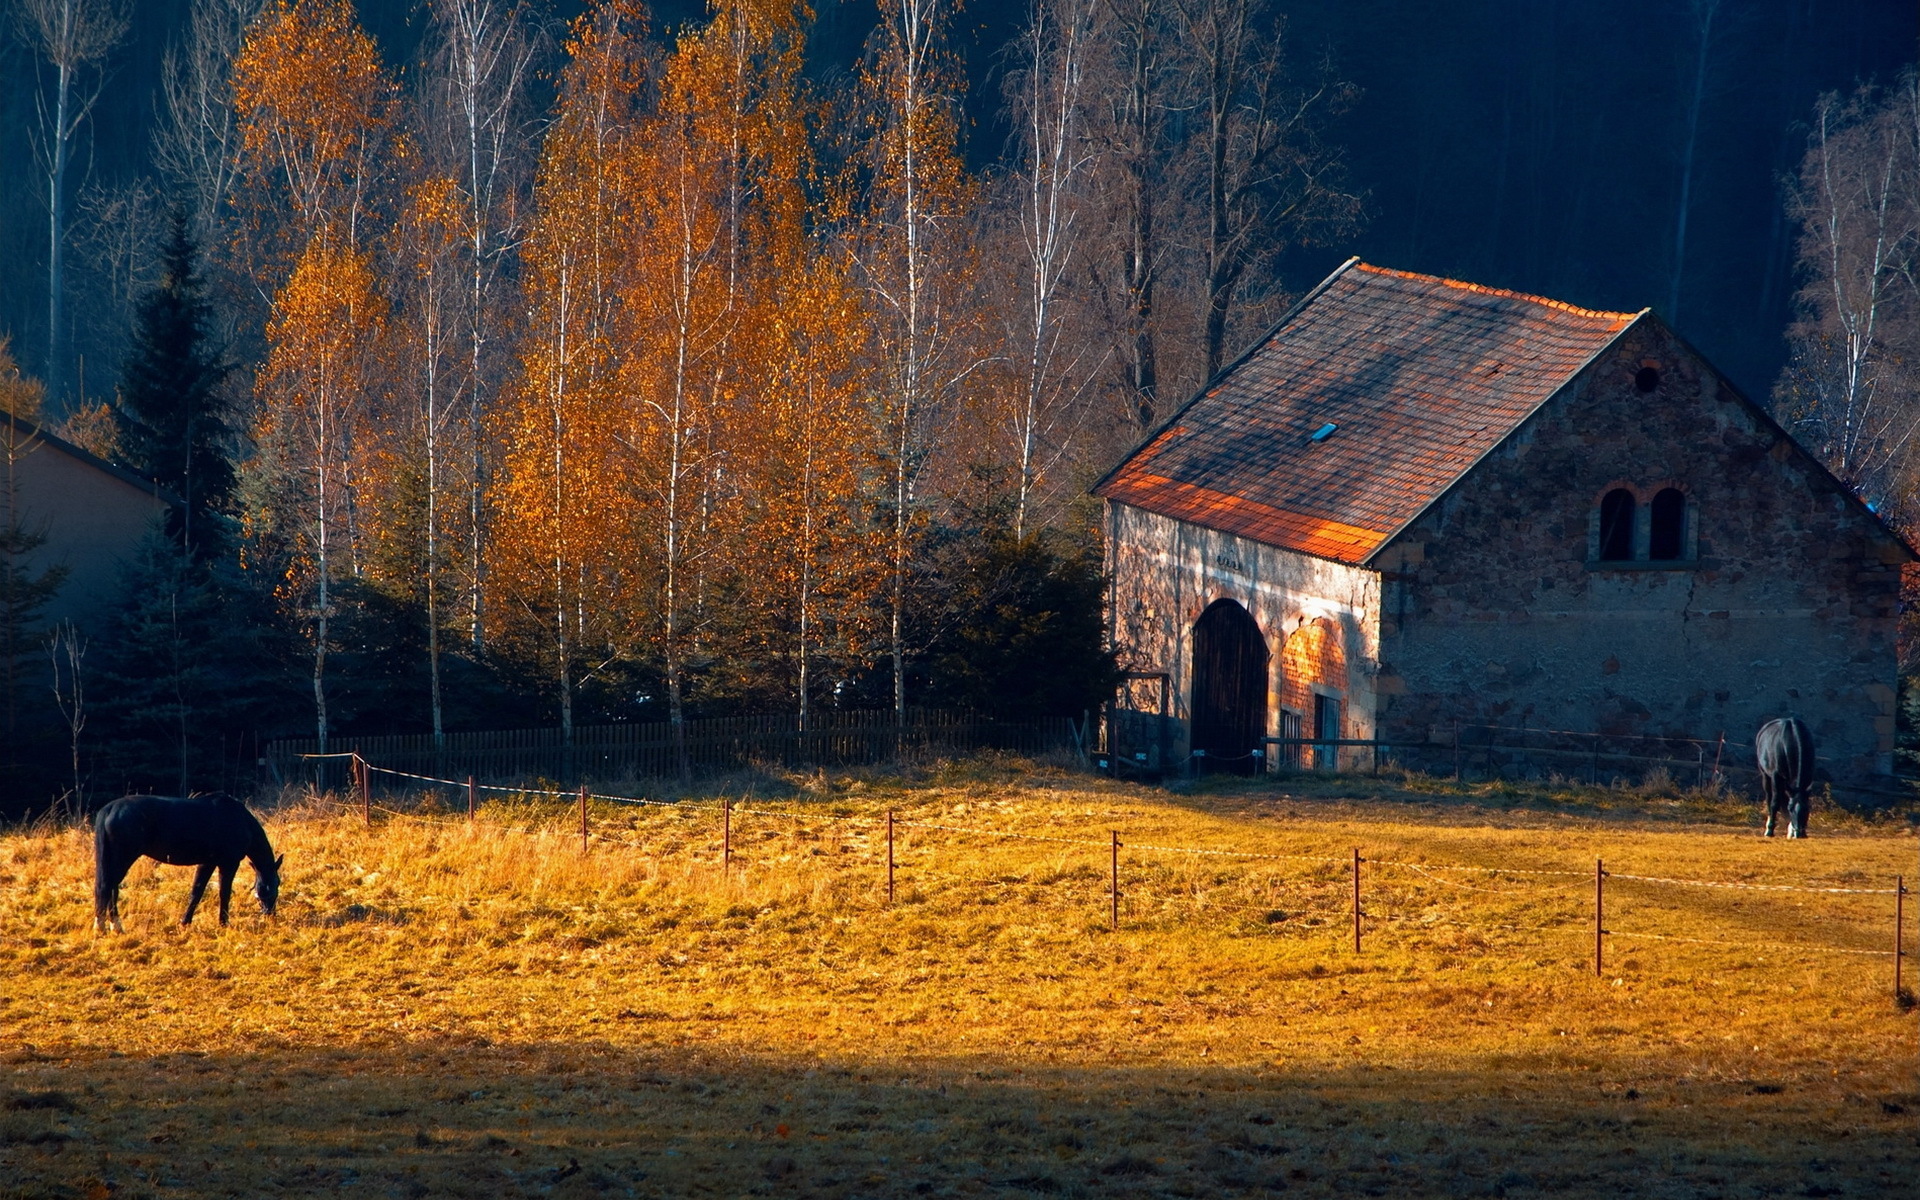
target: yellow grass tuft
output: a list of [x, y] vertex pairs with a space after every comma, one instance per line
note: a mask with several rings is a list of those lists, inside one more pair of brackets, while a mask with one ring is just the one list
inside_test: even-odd
[[[151, 1195], [320, 1193], [354, 1185], [406, 1195], [966, 1194], [1607, 1194], [1662, 1178], [1675, 1193], [1907, 1195], [1916, 1168], [1915, 1015], [1893, 1000], [1891, 896], [1678, 887], [1609, 879], [1607, 974], [1592, 974], [1592, 870], [1690, 879], [1882, 889], [1917, 867], [1912, 825], [1819, 811], [1807, 842], [1758, 839], [1747, 806], [1700, 793], [1345, 779], [1152, 790], [1037, 769], [978, 769], [906, 781], [820, 778], [734, 816], [732, 866], [722, 871], [720, 809], [594, 807], [587, 855], [568, 806], [492, 803], [472, 825], [456, 814], [376, 815], [371, 831], [337, 804], [289, 804], [267, 820], [286, 867], [280, 917], [265, 920], [241, 883], [232, 927], [176, 925], [192, 872], [141, 862], [122, 889], [126, 936], [92, 935], [90, 841], [80, 829], [0, 837], [0, 1026], [13, 1055], [0, 1089], [0, 1193]], [[1348, 856], [1364, 854], [1365, 943], [1352, 951]], [[1123, 839], [1121, 927], [1108, 930], [1108, 831]], [[886, 906], [882, 814], [899, 815], [896, 903]], [[1176, 854], [1143, 846], [1227, 849], [1290, 857]], [[1064, 841], [1006, 839], [928, 827], [1015, 831]]]

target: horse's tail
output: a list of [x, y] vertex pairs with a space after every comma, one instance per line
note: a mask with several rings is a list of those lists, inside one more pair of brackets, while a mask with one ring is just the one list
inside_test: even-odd
[[1796, 716], [1788, 718], [1784, 724], [1783, 736], [1789, 748], [1789, 778], [1794, 788], [1803, 792], [1812, 786], [1816, 761], [1816, 751], [1811, 733], [1805, 722]]

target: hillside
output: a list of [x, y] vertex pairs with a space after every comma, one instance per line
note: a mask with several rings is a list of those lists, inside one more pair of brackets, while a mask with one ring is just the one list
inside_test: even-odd
[[[1750, 808], [1705, 796], [1341, 780], [1164, 791], [1021, 767], [796, 784], [742, 803], [724, 876], [718, 807], [596, 808], [586, 855], [572, 809], [495, 804], [471, 824], [455, 814], [361, 815], [319, 802], [288, 803], [267, 824], [287, 867], [279, 917], [261, 917], [244, 867], [232, 925], [175, 926], [192, 872], [142, 862], [123, 889], [124, 936], [92, 934], [90, 845], [83, 831], [20, 831], [0, 837], [1, 1196], [377, 1195], [1320, 1195], [1898, 1195], [1918, 1170], [1915, 1017], [1891, 996], [1892, 879], [1916, 869], [1914, 826], [1817, 810], [1808, 842], [1758, 839]], [[1592, 973], [1594, 859], [1609, 866], [1606, 973]], [[1367, 918], [1362, 951], [1352, 949], [1350, 856], [1360, 847]], [[1624, 876], [1870, 890], [1829, 892], [1683, 887]], [[1122, 837], [1120, 928], [1109, 930], [1110, 829]], [[897, 895], [886, 905], [883, 813], [897, 812]]]

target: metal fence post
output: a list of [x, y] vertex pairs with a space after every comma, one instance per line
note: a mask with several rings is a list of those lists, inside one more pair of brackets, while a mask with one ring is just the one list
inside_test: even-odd
[[890, 906], [894, 903], [895, 893], [895, 810], [889, 809], [887, 813], [886, 830], [887, 872], [887, 901]]
[[470, 821], [474, 820], [477, 810], [477, 788], [475, 777], [470, 774], [467, 778], [467, 814]]
[[1896, 899], [1895, 941], [1894, 954], [1894, 998], [1897, 1006], [1902, 995], [1902, 972], [1904, 952], [1903, 947], [1904, 900], [1906, 892], [1904, 885], [1904, 876], [1896, 876]]
[[1352, 913], [1354, 948], [1356, 954], [1360, 953], [1362, 948], [1362, 916], [1360, 871], [1362, 860], [1359, 848], [1355, 847], [1352, 856]]
[[730, 871], [731, 851], [731, 798], [723, 800], [723, 874]]
[[1117, 932], [1120, 894], [1118, 884], [1118, 853], [1121, 843], [1116, 831], [1110, 831], [1111, 837], [1110, 898], [1110, 928]]
[[371, 828], [370, 781], [370, 774], [367, 763], [355, 752], [352, 760], [363, 809], [363, 819], [366, 827]]
[[1595, 887], [1594, 958], [1595, 972], [1597, 977], [1603, 976], [1604, 896], [1604, 882], [1605, 874], [1602, 860], [1596, 858]]
[[589, 794], [587, 785], [582, 784], [579, 790], [579, 798], [578, 802], [581, 844], [583, 855], [588, 853], [589, 829], [588, 806], [588, 798]]

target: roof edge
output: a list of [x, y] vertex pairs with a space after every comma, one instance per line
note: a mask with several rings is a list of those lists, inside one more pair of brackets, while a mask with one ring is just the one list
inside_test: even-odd
[[186, 501], [144, 474], [111, 462], [53, 433], [39, 424], [0, 411], [0, 420], [24, 432], [27, 439], [35, 439], [144, 492], [175, 508], [184, 508]]
[[1367, 263], [1358, 263], [1358, 269], [1370, 273], [1408, 280], [1437, 283], [1447, 287], [1484, 295], [1525, 301], [1583, 317], [1632, 320], [1648, 311], [1630, 312], [1591, 309], [1537, 294], [1495, 287], [1452, 278], [1383, 267]]
[[1359, 255], [1350, 257], [1304, 295], [1272, 326], [1232, 360], [1208, 377], [1193, 394], [1147, 433], [1105, 473], [1089, 486], [1088, 494], [1096, 494], [1149, 445], [1175, 424], [1218, 383], [1237, 369], [1276, 336], [1341, 276], [1357, 266], [1363, 266]]
[[[1555, 387], [1530, 408], [1500, 436], [1464, 467], [1424, 505], [1399, 526], [1390, 532], [1360, 564], [1369, 567], [1408, 530], [1439, 504], [1490, 456], [1511, 439], [1542, 410], [1579, 381], [1602, 355], [1612, 348], [1644, 319], [1656, 319], [1648, 306], [1633, 314], [1601, 314], [1627, 318], [1627, 323], [1613, 333]], [[1701, 362], [1709, 362], [1701, 355]]]

